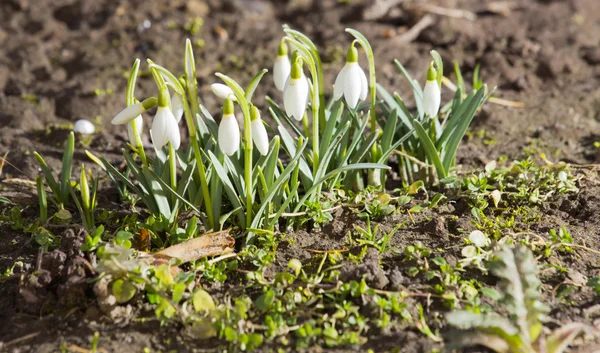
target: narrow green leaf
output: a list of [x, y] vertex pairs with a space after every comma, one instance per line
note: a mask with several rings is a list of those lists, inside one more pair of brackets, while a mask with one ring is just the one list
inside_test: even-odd
[[396, 65], [406, 78], [413, 89], [414, 94], [415, 98], [415, 102], [417, 109], [419, 113], [419, 117], [424, 117], [423, 108], [423, 91], [417, 80], [413, 79], [403, 66], [398, 60], [395, 60]]
[[73, 157], [74, 150], [75, 138], [74, 133], [71, 131], [69, 134], [65, 148], [62, 161], [61, 179], [60, 190], [61, 194], [61, 198], [64, 203], [68, 203], [69, 193], [71, 186], [71, 177]]
[[436, 168], [437, 173], [439, 179], [443, 179], [447, 176], [447, 172], [441, 162], [439, 154], [429, 136], [421, 124], [417, 120], [413, 120], [413, 126], [418, 137], [425, 151], [428, 158]]
[[268, 71], [267, 69], [262, 69], [251, 81], [245, 91], [245, 96], [247, 101], [250, 102], [256, 89], [262, 78]]
[[383, 169], [388, 170], [391, 168], [385, 165], [371, 163], [360, 163], [358, 164], [348, 165], [336, 169], [328, 173], [320, 179], [318, 179], [308, 191], [307, 191], [294, 210], [294, 213], [299, 211], [299, 210], [313, 193], [316, 191], [317, 187], [330, 178], [338, 174], [346, 171], [366, 169]]
[[161, 184], [165, 183], [158, 177], [159, 176], [147, 167], [143, 165], [142, 172], [146, 180], [149, 185], [151, 191], [151, 195], [155, 201], [159, 211], [165, 220], [170, 220], [172, 215], [172, 211], [169, 203], [169, 199], [167, 194], [161, 185]]
[[59, 200], [60, 198], [60, 185], [56, 181], [50, 169], [45, 161], [42, 156], [35, 152], [34, 151], [34, 155], [37, 160], [44, 175], [46, 182], [52, 191]]
[[244, 211], [245, 199], [239, 197], [228, 176], [227, 172], [219, 162], [218, 158], [209, 150], [208, 153], [210, 159], [212, 163], [212, 167], [218, 175], [220, 179], [223, 184], [223, 187], [229, 199], [232, 204], [234, 209], [241, 209], [236, 213], [239, 219], [240, 224], [246, 224], [246, 217]]

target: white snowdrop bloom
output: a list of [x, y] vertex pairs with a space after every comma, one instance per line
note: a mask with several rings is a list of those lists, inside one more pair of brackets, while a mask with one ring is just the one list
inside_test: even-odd
[[236, 153], [239, 148], [240, 142], [240, 132], [238, 123], [234, 113], [233, 103], [231, 98], [227, 98], [224, 104], [223, 110], [223, 114], [218, 131], [218, 139], [219, 147], [222, 152], [230, 156]]
[[501, 200], [501, 193], [500, 191], [496, 189], [497, 190], [493, 190], [490, 195], [494, 203], [495, 207], [498, 207], [498, 205]]
[[291, 70], [291, 65], [290, 60], [288, 56], [288, 51], [286, 43], [282, 40], [279, 46], [278, 51], [278, 55], [274, 62], [273, 69], [273, 75], [274, 83], [276, 87], [279, 91], [283, 91], [287, 80], [290, 74]]
[[350, 108], [355, 108], [359, 101], [366, 99], [368, 92], [368, 82], [364, 72], [358, 63], [358, 51], [352, 44], [347, 53], [346, 64], [339, 73], [334, 84], [334, 100], [339, 100], [343, 95]]
[[150, 97], [152, 98], [148, 98], [142, 102], [137, 103], [127, 107], [117, 114], [113, 119], [111, 123], [115, 125], [120, 125], [125, 124], [131, 121], [136, 118], [147, 110], [155, 106], [158, 100], [154, 97]]
[[423, 99], [424, 103], [424, 111], [425, 115], [431, 118], [436, 117], [438, 113], [440, 107], [441, 99], [441, 90], [439, 85], [437, 81], [437, 73], [432, 63], [429, 68], [427, 75], [427, 80], [424, 89], [424, 95]]
[[75, 122], [73, 126], [73, 132], [78, 133], [85, 135], [90, 135], [95, 133], [95, 126], [89, 121], [84, 119], [80, 119]]
[[478, 230], [475, 230], [470, 233], [469, 237], [469, 241], [475, 246], [479, 248], [481, 248], [485, 247], [490, 244], [490, 241], [488, 237], [482, 232]]
[[231, 98], [234, 101], [236, 101], [236, 98], [231, 88], [228, 86], [224, 84], [219, 83], [215, 83], [211, 85], [211, 89], [216, 96], [223, 99]]
[[284, 106], [287, 115], [294, 118], [298, 121], [302, 120], [304, 114], [308, 103], [309, 87], [308, 81], [303, 71], [301, 61], [297, 61], [292, 66], [291, 72], [286, 82], [283, 93]]
[[[127, 125], [128, 132], [128, 136], [130, 143], [133, 147], [137, 145], [137, 141], [135, 133], [131, 122]], [[134, 123], [136, 127], [136, 131], [137, 135], [141, 137], [143, 126], [143, 120], [142, 115], [137, 116], [132, 122]]]
[[184, 110], [182, 101], [179, 95], [180, 94], [174, 93], [172, 97], [171, 98], [171, 110], [178, 124], [181, 120], [184, 113]]
[[176, 120], [171, 110], [167, 106], [163, 107], [159, 106], [152, 123], [151, 131], [152, 141], [156, 149], [159, 150], [170, 142], [174, 149], [177, 150], [180, 145], [180, 131]]
[[260, 112], [256, 106], [252, 106], [250, 111], [251, 119], [251, 131], [252, 139], [256, 147], [260, 154], [264, 156], [268, 153], [269, 141], [267, 132], [262, 120], [260, 116]]

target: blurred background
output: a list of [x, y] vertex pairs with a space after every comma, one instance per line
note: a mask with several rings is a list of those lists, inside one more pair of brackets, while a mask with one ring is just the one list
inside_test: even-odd
[[[88, 147], [109, 157], [118, 155], [125, 143], [126, 130], [109, 125], [112, 117], [125, 106], [125, 90], [128, 72], [135, 58], [149, 58], [178, 74], [182, 73], [185, 38], [191, 38], [195, 50], [200, 94], [204, 104], [218, 117], [219, 109], [208, 85], [216, 81], [215, 71], [226, 73], [244, 85], [263, 67], [271, 69], [284, 23], [302, 31], [315, 41], [321, 50], [327, 82], [332, 85], [336, 74], [343, 65], [345, 52], [352, 38], [343, 31], [348, 27], [358, 29], [370, 40], [376, 55], [378, 82], [411, 102], [411, 91], [392, 61], [397, 58], [423, 85], [431, 49], [439, 50], [444, 60], [445, 75], [455, 82], [451, 61], [457, 60], [468, 83], [476, 64], [481, 63], [481, 75], [490, 87], [498, 86], [499, 103], [490, 103], [475, 119], [466, 143], [459, 152], [459, 162], [469, 166], [477, 166], [499, 158], [515, 158], [543, 152], [551, 159], [583, 163], [596, 162], [600, 114], [600, 14], [598, 0], [446, 0], [430, 1], [408, 0], [271, 0], [0, 0], [0, 154], [8, 153], [7, 160], [19, 170], [5, 164], [0, 177], [34, 177], [38, 172], [31, 155], [34, 150], [47, 157], [52, 167], [59, 162], [63, 142], [71, 124], [78, 119], [88, 119], [96, 124], [97, 131]], [[137, 98], [156, 94], [154, 84], [143, 63], [143, 77], [138, 80]], [[258, 105], [262, 108], [265, 94], [280, 100], [268, 73], [256, 94]], [[453, 92], [445, 88], [444, 97], [449, 98]], [[361, 50], [361, 61], [366, 70], [364, 54]], [[151, 117], [146, 115], [146, 128]]]

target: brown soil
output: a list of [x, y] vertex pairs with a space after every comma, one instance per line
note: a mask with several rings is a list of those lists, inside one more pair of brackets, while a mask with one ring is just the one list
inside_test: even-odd
[[[426, 14], [416, 0], [414, 6], [392, 7], [383, 18], [371, 19], [376, 1], [334, 1], [196, 0], [152, 1], [130, 0], [2, 0], [0, 8], [0, 153], [10, 152], [1, 174], [3, 186], [25, 203], [35, 203], [31, 188], [6, 181], [11, 178], [32, 179], [39, 173], [31, 152], [38, 151], [56, 171], [59, 167], [66, 125], [84, 117], [98, 123], [98, 132], [88, 148], [116, 162], [126, 139], [126, 132], [109, 124], [110, 120], [124, 105], [125, 75], [135, 58], [150, 58], [176, 72], [181, 72], [185, 37], [205, 41], [204, 49], [195, 44], [199, 85], [203, 102], [211, 111], [218, 112], [218, 105], [207, 85], [216, 81], [213, 72], [221, 71], [244, 83], [263, 66], [269, 69], [285, 23], [304, 32], [322, 48], [327, 81], [332, 83], [350, 39], [343, 29], [352, 26], [369, 38], [375, 52], [380, 83], [411, 101], [409, 87], [392, 62], [397, 58], [418, 80], [423, 81], [432, 48], [440, 52], [447, 66], [445, 74], [454, 80], [450, 64], [454, 58], [461, 64], [467, 82], [476, 63], [481, 63], [481, 75], [490, 86], [498, 86], [497, 97], [526, 104], [524, 109], [489, 103], [475, 119], [469, 137], [459, 150], [459, 161], [467, 171], [504, 156], [510, 160], [544, 152], [550, 160], [582, 164], [597, 163], [600, 156], [594, 142], [600, 140], [600, 18], [597, 0], [535, 0], [512, 2], [515, 6], [506, 16], [491, 10], [490, 5], [503, 2], [472, 0], [426, 1], [430, 4], [467, 10], [478, 15], [476, 20], [434, 15], [434, 24], [420, 33], [414, 42], [402, 44], [394, 40]], [[0, 282], [0, 342], [6, 343], [33, 333], [38, 335], [5, 347], [9, 352], [53, 352], [72, 344], [89, 347], [94, 330], [101, 332], [101, 346], [109, 352], [153, 350], [202, 351], [202, 343], [185, 341], [176, 327], [161, 329], [155, 324], [133, 324], [123, 327], [104, 321], [92, 301], [77, 304], [75, 310], [55, 313], [42, 317], [18, 309], [18, 275]], [[586, 170], [579, 194], [566, 196], [545, 206], [543, 219], [530, 227], [543, 235], [550, 229], [567, 224], [576, 242], [599, 250], [600, 219], [596, 216], [600, 201], [600, 188], [595, 170]], [[400, 230], [392, 245], [399, 248], [418, 240], [458, 258], [460, 249], [453, 245], [460, 240], [458, 228], [470, 228], [468, 209], [441, 209], [419, 215], [413, 226]], [[301, 259], [312, 256], [307, 250], [343, 248], [348, 227], [356, 220], [336, 220], [318, 233], [299, 232], [292, 235], [294, 242], [280, 244], [275, 265], [284, 265], [292, 256]], [[552, 288], [573, 278], [551, 268], [543, 273], [544, 289], [558, 323], [579, 320], [597, 324], [585, 311], [599, 302], [585, 287], [565, 301], [554, 300]], [[379, 261], [378, 254], [368, 254], [364, 265], [348, 265], [342, 274], [353, 279], [366, 274], [371, 287], [397, 289], [410, 284], [392, 257], [383, 259], [383, 269], [370, 263]], [[37, 244], [27, 236], [2, 225], [0, 232], [0, 271], [23, 260], [26, 272], [36, 267]], [[401, 331], [370, 339], [368, 347], [381, 352], [400, 345], [406, 352], [429, 351], [432, 343], [415, 331]], [[551, 263], [573, 269], [586, 278], [597, 276], [599, 257], [583, 251], [553, 258]], [[183, 25], [198, 16], [206, 22], [195, 36], [185, 31]], [[149, 95], [155, 90], [150, 77], [139, 79], [138, 97]], [[392, 216], [381, 224], [387, 231], [407, 216]], [[264, 84], [255, 97], [267, 95], [280, 99], [278, 92], [264, 90]], [[83, 153], [76, 153], [76, 162], [91, 165]], [[97, 90], [112, 90], [113, 94], [95, 94]], [[594, 343], [587, 343], [582, 351], [591, 351]], [[65, 275], [59, 268], [52, 278]]]

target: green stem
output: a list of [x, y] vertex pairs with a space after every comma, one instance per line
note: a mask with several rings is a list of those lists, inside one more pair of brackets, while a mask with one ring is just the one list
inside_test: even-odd
[[137, 151], [140, 156], [142, 163], [144, 166], [148, 166], [147, 159], [141, 138], [141, 134], [138, 134], [137, 127], [135, 120], [135, 119], [130, 122], [134, 136], [135, 136], [135, 140]]
[[196, 131], [189, 105], [187, 99], [184, 97], [180, 97], [183, 104], [185, 120], [189, 130], [190, 138], [198, 172], [203, 195], [204, 195], [204, 200], [206, 212], [210, 229], [215, 230], [215, 222], [213, 214], [213, 208], [207, 180], [206, 177], [206, 172], [197, 138]]
[[[170, 185], [173, 190], [177, 190], [177, 170], [176, 155], [175, 150], [171, 142], [168, 143], [169, 153], [169, 162], [170, 180], [171, 184]], [[176, 199], [174, 195], [173, 194], [173, 201], [174, 203]]]

